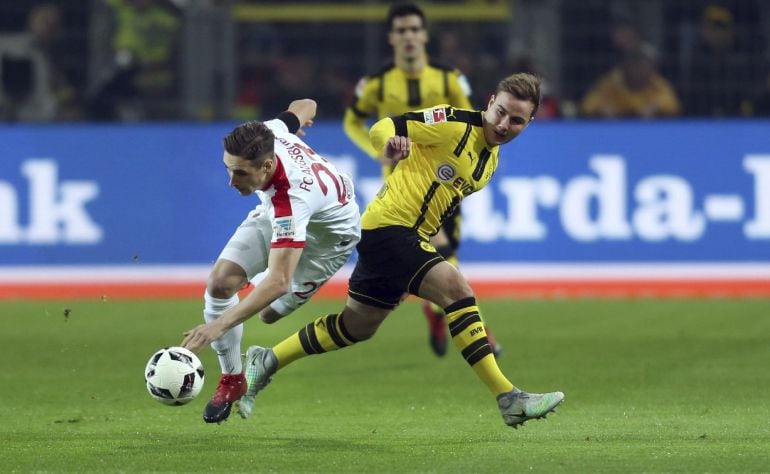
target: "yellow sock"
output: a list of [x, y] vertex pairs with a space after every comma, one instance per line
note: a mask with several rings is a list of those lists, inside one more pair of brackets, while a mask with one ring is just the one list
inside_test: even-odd
[[278, 362], [278, 370], [294, 361], [309, 355], [318, 354], [338, 349], [352, 345], [360, 341], [351, 336], [345, 328], [340, 314], [329, 314], [319, 318], [272, 348]]
[[469, 297], [458, 301], [444, 309], [449, 327], [450, 333], [456, 346], [460, 351], [467, 362], [495, 396], [511, 391], [515, 386], [505, 377], [499, 368], [487, 339], [485, 329], [474, 297]]

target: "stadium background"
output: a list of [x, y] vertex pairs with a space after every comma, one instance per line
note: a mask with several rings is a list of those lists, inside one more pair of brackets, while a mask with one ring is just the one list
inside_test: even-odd
[[[546, 102], [532, 129], [503, 151], [503, 163], [491, 187], [466, 201], [461, 263], [480, 293], [504, 295], [723, 295], [758, 296], [770, 294], [770, 143], [768, 136], [770, 13], [759, 1], [519, 1], [424, 2], [430, 22], [430, 56], [460, 67], [471, 81], [474, 105], [481, 109], [499, 77], [522, 69], [537, 72], [546, 79]], [[279, 2], [102, 0], [98, 1], [2, 2], [0, 13], [3, 88], [0, 163], [0, 293], [1, 297], [148, 296], [199, 296], [210, 264], [246, 211], [255, 204], [229, 191], [219, 162], [221, 137], [240, 119], [270, 118], [295, 97], [311, 97], [319, 101], [319, 117], [307, 141], [355, 176], [362, 205], [379, 186], [377, 166], [357, 151], [342, 133], [341, 118], [359, 76], [377, 70], [390, 54], [383, 22], [386, 2]], [[642, 47], [679, 96], [682, 111], [674, 117], [590, 117], [581, 111], [581, 101], [597, 79], [633, 48]], [[713, 57], [715, 72], [709, 77], [689, 65], [698, 51], [704, 21], [732, 37], [728, 48]], [[14, 36], [27, 30], [30, 11], [41, 4], [47, 11], [40, 21], [47, 40], [30, 61], [9, 50]], [[331, 296], [344, 292], [344, 271], [327, 290]]]
[[[548, 79], [548, 101], [531, 129], [504, 149], [503, 164], [487, 190], [467, 200], [462, 263], [480, 294], [480, 310], [505, 350], [498, 364], [516, 385], [531, 391], [563, 390], [567, 399], [557, 414], [514, 431], [502, 425], [498, 409], [458, 353], [439, 359], [431, 353], [417, 299], [405, 301], [369, 342], [293, 364], [262, 394], [253, 419], [206, 425], [199, 417], [216, 384], [217, 360], [211, 349], [200, 352], [208, 380], [200, 396], [181, 409], [154, 403], [138, 376], [153, 351], [180, 342], [181, 332], [200, 323], [204, 280], [217, 251], [254, 202], [228, 190], [220, 160], [222, 136], [244, 118], [267, 118], [297, 95], [320, 101], [319, 118], [307, 141], [354, 173], [362, 199], [378, 187], [376, 166], [357, 152], [341, 131], [341, 115], [359, 75], [375, 70], [389, 55], [382, 20], [385, 2], [229, 2], [193, 0], [173, 4], [140, 0], [131, 3], [162, 5], [143, 25], [146, 33], [119, 37], [132, 54], [114, 51], [114, 22], [133, 23], [127, 1], [53, 0], [33, 28], [43, 32], [50, 81], [36, 82], [31, 61], [0, 53], [0, 381], [0, 472], [294, 472], [298, 473], [503, 472], [768, 472], [770, 353], [768, 228], [770, 224], [767, 55], [770, 10], [764, 1], [600, 0], [449, 1], [423, 4], [431, 17], [431, 54], [466, 70], [479, 107], [497, 77], [521, 69], [535, 69]], [[618, 60], [617, 46], [634, 48], [635, 31], [657, 51], [657, 67], [672, 83], [684, 106], [675, 118], [590, 119], [580, 112], [580, 101], [598, 76]], [[344, 274], [319, 297], [272, 326], [251, 320], [244, 328], [244, 344], [273, 345], [321, 314], [340, 311]], [[0, 1], [0, 52], [19, 43], [30, 10], [43, 1]], [[685, 74], [707, 11], [712, 33], [737, 41], [697, 74]], [[131, 57], [142, 57], [151, 66], [137, 68]]]

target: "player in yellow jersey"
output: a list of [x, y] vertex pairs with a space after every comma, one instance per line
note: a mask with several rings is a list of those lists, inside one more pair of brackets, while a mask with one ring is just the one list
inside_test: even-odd
[[[471, 91], [466, 78], [459, 70], [430, 61], [426, 51], [428, 36], [425, 14], [416, 4], [396, 4], [390, 8], [387, 19], [390, 43], [393, 48], [393, 61], [376, 74], [362, 78], [356, 87], [354, 103], [346, 110], [343, 123], [344, 129], [349, 138], [364, 152], [383, 163], [383, 178], [388, 178], [394, 164], [381, 157], [381, 152], [371, 144], [366, 121], [371, 117], [384, 118], [403, 114], [409, 111], [445, 104], [461, 109], [472, 109], [469, 98]], [[439, 232], [431, 238], [431, 242], [445, 259], [457, 266], [457, 252], [459, 247], [461, 218], [459, 205], [452, 214], [446, 218]], [[430, 346], [437, 355], [444, 356], [447, 349], [447, 330], [442, 309], [424, 300], [423, 311], [428, 321], [430, 333]], [[489, 336], [496, 357], [501, 351], [501, 346]]]
[[[473, 291], [461, 273], [438, 253], [428, 240], [464, 198], [488, 184], [497, 166], [499, 146], [514, 140], [529, 125], [537, 110], [540, 100], [540, 80], [522, 72], [502, 79], [484, 112], [440, 106], [380, 120], [370, 129], [372, 144], [382, 151], [382, 157], [398, 164], [378, 195], [368, 206], [362, 217], [362, 237], [357, 247], [359, 258], [349, 282], [348, 298], [343, 312], [321, 316], [272, 348], [252, 346], [247, 350], [246, 363], [247, 392], [240, 402], [239, 412], [245, 417], [252, 413], [256, 394], [268, 384], [275, 373], [298, 359], [347, 347], [372, 337], [386, 317], [399, 305], [405, 291], [443, 307], [452, 339], [461, 354], [495, 398], [505, 423], [514, 428], [533, 418], [543, 418], [565, 398], [562, 392], [539, 394], [526, 393], [515, 387], [502, 373], [492, 353]], [[192, 343], [187, 347], [195, 351], [203, 347]]]

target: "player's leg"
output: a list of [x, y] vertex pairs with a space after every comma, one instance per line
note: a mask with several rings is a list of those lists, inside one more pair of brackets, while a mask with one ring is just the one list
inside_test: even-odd
[[[273, 373], [295, 361], [310, 355], [319, 354], [348, 347], [372, 337], [388, 314], [399, 304], [411, 278], [422, 266], [422, 260], [439, 259], [440, 257], [421, 248], [419, 240], [412, 230], [400, 229], [371, 230], [362, 232], [362, 239], [358, 246], [358, 260], [349, 282], [348, 300], [344, 309], [341, 313], [323, 315], [271, 348], [253, 346], [247, 351], [246, 368], [249, 390], [239, 406], [239, 411], [244, 418], [250, 415], [253, 408], [253, 397], [268, 384]], [[407, 246], [402, 243], [404, 234], [412, 238]], [[397, 251], [413, 249], [406, 256], [399, 256]]]
[[324, 239], [327, 241], [319, 241], [312, 236], [308, 237], [302, 256], [293, 274], [290, 291], [273, 302], [259, 314], [260, 319], [266, 323], [271, 324], [290, 314], [308, 301], [348, 262], [359, 239], [359, 232], [356, 227], [355, 232], [345, 235], [338, 235], [336, 239]]
[[[441, 307], [424, 298], [422, 305], [422, 309], [428, 323], [429, 335], [429, 344], [431, 348], [436, 355], [441, 357], [445, 355], [447, 350], [447, 328], [445, 320], [445, 316]], [[447, 260], [453, 256], [453, 252], [448, 238], [443, 226], [437, 234], [432, 237], [430, 242], [443, 257]]]
[[[247, 281], [246, 272], [240, 265], [224, 258], [220, 258], [216, 262], [208, 278], [206, 290], [204, 296], [204, 319], [207, 323], [216, 320], [225, 312], [239, 303], [238, 291]], [[238, 351], [243, 329], [242, 325], [238, 325], [223, 336], [211, 344], [218, 357], [222, 374], [237, 374], [243, 372]]]
[[[238, 291], [248, 280], [266, 267], [271, 231], [269, 219], [258, 210], [252, 212], [237, 229], [220, 254], [209, 276], [204, 297], [204, 318], [207, 323], [215, 320], [239, 302]], [[246, 384], [241, 357], [241, 341], [243, 333], [243, 325], [238, 325], [210, 345], [216, 353], [221, 367], [221, 377], [214, 394], [204, 410], [204, 422], [221, 422], [229, 416], [233, 402], [241, 397], [246, 391]]]
[[391, 310], [379, 308], [364, 304], [349, 298], [342, 313], [328, 314], [318, 318], [272, 348], [277, 363], [276, 370], [280, 369], [297, 360], [310, 355], [319, 354], [344, 348], [369, 339], [374, 335]]
[[[454, 213], [447, 218], [443, 223], [437, 234], [431, 238], [431, 243], [447, 262], [458, 268], [458, 254], [461, 238], [460, 233], [462, 220], [460, 207], [457, 207]], [[445, 355], [447, 348], [447, 340], [445, 315], [441, 307], [427, 300], [423, 300], [422, 308], [429, 327], [429, 343], [435, 354], [439, 356]], [[499, 357], [502, 352], [502, 347], [492, 334], [485, 322], [485, 329], [489, 343], [495, 357]]]
[[464, 358], [496, 398], [505, 422], [513, 428], [530, 419], [543, 417], [564, 399], [561, 391], [544, 394], [528, 394], [515, 387], [505, 376], [500, 369], [494, 356], [472, 290], [463, 276], [454, 266], [444, 261], [433, 267], [424, 277], [420, 285], [418, 296], [434, 302], [444, 308], [451, 337]]
[[366, 340], [372, 337], [391, 310], [370, 306], [348, 298], [346, 306], [341, 313], [329, 314], [320, 317], [271, 348], [256, 346], [250, 346], [246, 354], [246, 376], [248, 380], [248, 391], [238, 403], [238, 412], [243, 419], [248, 418], [252, 413], [256, 395], [268, 385], [275, 373], [293, 362], [308, 356], [338, 350]]

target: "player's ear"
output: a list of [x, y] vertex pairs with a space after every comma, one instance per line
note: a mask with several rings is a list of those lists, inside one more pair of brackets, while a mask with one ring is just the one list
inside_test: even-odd
[[494, 102], [496, 96], [494, 95], [496, 94], [491, 94], [489, 100], [487, 107], [488, 110], [492, 105]]
[[263, 164], [265, 171], [270, 172], [274, 170], [275, 166], [276, 158], [274, 154], [273, 155], [265, 160]]

